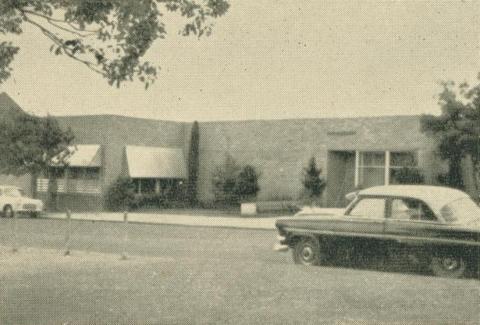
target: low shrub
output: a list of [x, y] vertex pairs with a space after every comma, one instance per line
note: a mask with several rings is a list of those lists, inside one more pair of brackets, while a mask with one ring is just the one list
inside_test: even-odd
[[242, 167], [238, 165], [231, 155], [227, 155], [222, 166], [217, 166], [214, 170], [212, 177], [213, 194], [218, 205], [229, 206], [238, 206], [241, 201], [250, 201], [255, 200], [256, 196], [260, 189], [258, 182], [260, 175], [253, 166], [249, 165]]
[[190, 202], [186, 200], [186, 196], [185, 192], [183, 188], [173, 188], [167, 191], [160, 193], [149, 193], [135, 194], [130, 206], [131, 209], [154, 208], [162, 209], [181, 208], [186, 208], [191, 206]]
[[282, 213], [293, 214], [301, 210], [299, 202], [291, 200], [286, 201], [285, 200], [281, 201], [261, 201], [256, 203], [257, 207], [257, 213]]
[[405, 167], [395, 171], [392, 177], [395, 183], [400, 184], [424, 184], [425, 180], [423, 175], [418, 169], [414, 168], [411, 168]]
[[106, 201], [107, 209], [114, 211], [122, 211], [130, 208], [135, 200], [135, 187], [133, 181], [129, 178], [120, 177], [111, 185], [107, 192], [106, 197]]

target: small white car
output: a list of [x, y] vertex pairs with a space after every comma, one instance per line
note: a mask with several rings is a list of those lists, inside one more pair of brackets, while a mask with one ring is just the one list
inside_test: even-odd
[[15, 213], [23, 213], [28, 214], [34, 218], [44, 211], [44, 205], [41, 200], [33, 199], [25, 196], [24, 191], [20, 188], [13, 186], [4, 186], [0, 185], [0, 212], [3, 217], [13, 217]]

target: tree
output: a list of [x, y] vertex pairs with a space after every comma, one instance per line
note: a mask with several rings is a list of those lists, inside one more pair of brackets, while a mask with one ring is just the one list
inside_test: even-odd
[[54, 199], [52, 196], [56, 194], [56, 171], [51, 167], [53, 161], [60, 168], [67, 166], [66, 160], [71, 153], [69, 146], [74, 138], [73, 134], [70, 129], [65, 131], [61, 129], [57, 121], [53, 117], [49, 116], [42, 118], [23, 113], [13, 114], [12, 118], [7, 118], [0, 121], [0, 174], [22, 175], [29, 174], [35, 176], [41, 174], [46, 175], [49, 179], [49, 189], [48, 191], [51, 195], [50, 199]]
[[241, 169], [237, 163], [231, 155], [227, 154], [224, 161], [223, 165], [216, 167], [213, 172], [212, 182], [214, 194], [216, 202], [223, 204], [233, 204], [238, 203], [238, 196], [236, 192], [237, 177]]
[[133, 182], [130, 178], [120, 177], [108, 188], [106, 196], [107, 200], [106, 201], [108, 209], [112, 211], [124, 211], [129, 209], [133, 204], [135, 200], [135, 186]]
[[255, 198], [257, 194], [260, 189], [258, 182], [260, 176], [257, 172], [254, 167], [250, 165], [245, 165], [239, 173], [237, 177], [235, 188], [235, 192], [237, 196], [240, 200], [249, 200]]
[[441, 108], [441, 116], [426, 115], [422, 116], [421, 121], [422, 131], [428, 134], [431, 134], [438, 139], [438, 150], [440, 157], [448, 162], [448, 172], [443, 178], [446, 185], [462, 189], [464, 185], [462, 174], [462, 160], [466, 158], [471, 159], [475, 170], [476, 186], [478, 191], [480, 184], [480, 83], [474, 86], [470, 86], [464, 83], [456, 87], [454, 82], [442, 82], [443, 90], [439, 97], [439, 104]]
[[199, 125], [197, 121], [195, 121], [192, 126], [191, 135], [190, 147], [188, 159], [188, 174], [187, 197], [190, 204], [195, 204], [197, 201], [197, 187], [199, 167]]
[[[51, 43], [50, 51], [57, 55], [64, 55], [83, 64], [88, 68], [106, 78], [110, 85], [114, 84], [118, 87], [123, 81], [131, 81], [135, 78], [144, 83], [146, 88], [156, 79], [157, 67], [141, 60], [156, 39], [162, 39], [168, 34], [163, 19], [164, 12], [173, 12], [182, 16], [186, 22], [181, 31], [184, 36], [193, 35], [200, 37], [210, 34], [213, 26], [211, 20], [221, 16], [226, 13], [229, 7], [227, 0], [137, 0], [0, 0], [0, 34], [22, 34], [24, 24], [28, 24], [41, 31]], [[19, 48], [10, 42], [1, 42], [0, 47], [0, 83], [8, 78], [11, 72], [10, 65]]]
[[322, 171], [320, 168], [317, 168], [315, 157], [312, 157], [309, 161], [308, 166], [304, 170], [303, 174], [302, 183], [304, 187], [304, 194], [305, 198], [309, 199], [311, 205], [316, 200], [320, 198], [326, 186], [326, 182], [321, 175]]

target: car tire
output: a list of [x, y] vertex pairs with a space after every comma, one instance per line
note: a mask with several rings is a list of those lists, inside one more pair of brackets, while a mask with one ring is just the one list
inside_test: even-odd
[[3, 216], [6, 218], [13, 218], [14, 216], [14, 212], [11, 206], [9, 205], [8, 205], [4, 207], [3, 212]]
[[293, 257], [295, 264], [308, 265], [320, 265], [323, 259], [320, 244], [318, 239], [311, 237], [307, 237], [299, 240], [295, 245], [293, 251]]
[[37, 212], [30, 212], [29, 214], [30, 218], [37, 218], [39, 215], [39, 213]]
[[432, 257], [431, 264], [431, 269], [434, 275], [442, 277], [453, 278], [458, 278], [462, 277], [465, 273], [466, 269], [466, 264], [463, 258], [458, 256], [450, 255], [441, 255]]

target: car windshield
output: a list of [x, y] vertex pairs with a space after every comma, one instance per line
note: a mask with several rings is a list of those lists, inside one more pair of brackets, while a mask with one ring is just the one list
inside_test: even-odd
[[15, 188], [7, 188], [4, 190], [5, 194], [5, 195], [13, 197], [22, 197], [23, 195], [23, 190]]
[[451, 202], [447, 204], [441, 208], [440, 212], [445, 221], [452, 223], [456, 222], [461, 223], [468, 223], [480, 219], [480, 207], [475, 204], [470, 198], [466, 197]]

